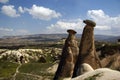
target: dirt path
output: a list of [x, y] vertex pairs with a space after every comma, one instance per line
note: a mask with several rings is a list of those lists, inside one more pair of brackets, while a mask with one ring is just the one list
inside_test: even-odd
[[29, 76], [33, 76], [41, 79], [43, 77], [38, 75], [27, 73], [20, 73], [19, 70], [19, 69], [22, 65], [21, 63], [16, 69], [16, 71], [12, 78], [12, 80], [16, 80], [16, 76], [18, 73], [28, 75]]
[[16, 76], [19, 72], [19, 68], [20, 68], [22, 64], [20, 64], [16, 69], [16, 71], [14, 75], [13, 74], [13, 79], [11, 80], [16, 80]]
[[27, 73], [21, 73], [19, 74], [24, 74], [30, 76], [39, 77], [37, 78], [41, 78], [43, 77], [38, 75]]

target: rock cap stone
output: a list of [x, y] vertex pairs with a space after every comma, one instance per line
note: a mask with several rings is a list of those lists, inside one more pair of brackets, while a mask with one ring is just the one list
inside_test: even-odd
[[91, 27], [95, 27], [96, 25], [96, 23], [94, 21], [90, 20], [83, 20], [84, 23], [91, 26]]
[[67, 32], [69, 33], [76, 34], [77, 32], [76, 31], [72, 29], [68, 29]]

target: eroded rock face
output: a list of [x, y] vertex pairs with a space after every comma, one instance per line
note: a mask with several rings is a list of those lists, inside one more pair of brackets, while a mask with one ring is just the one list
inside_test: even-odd
[[79, 54], [77, 62], [75, 66], [75, 68], [74, 72], [73, 77], [75, 77], [81, 74], [80, 67], [81, 69], [81, 64], [86, 63], [93, 67], [93, 69], [99, 68], [100, 67], [99, 64], [99, 59], [96, 54], [95, 48], [94, 37], [94, 28], [96, 24], [94, 24], [96, 23], [90, 20], [84, 20], [83, 22], [86, 24], [83, 31], [81, 39], [81, 41], [79, 49]]
[[75, 37], [76, 31], [72, 30], [67, 30], [67, 31], [69, 34], [67, 39], [66, 39], [64, 47], [62, 53], [61, 59], [57, 70], [55, 75], [54, 80], [58, 80], [69, 77], [72, 77], [75, 64], [77, 59], [79, 49], [78, 51], [78, 45]]
[[103, 67], [111, 68], [112, 69], [120, 71], [120, 52], [115, 52], [114, 54], [114, 51], [112, 55], [110, 54], [109, 54], [104, 58], [101, 60], [101, 63]]

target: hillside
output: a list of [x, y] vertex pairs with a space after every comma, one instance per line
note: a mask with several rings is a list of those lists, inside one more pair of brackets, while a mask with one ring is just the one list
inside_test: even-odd
[[[18, 43], [23, 41], [27, 41], [30, 42], [28, 41], [35, 42], [49, 41], [57, 41], [63, 38], [66, 38], [67, 36], [67, 34], [38, 34], [34, 35], [27, 35], [21, 36], [23, 35], [19, 36], [4, 36], [4, 37], [0, 39], [0, 43], [4, 42], [3, 43], [10, 41], [9, 42], [9, 43], [12, 42], [17, 42], [15, 43], [19, 42]], [[115, 36], [101, 35], [95, 35], [95, 40], [106, 41], [112, 41], [110, 42], [118, 41], [116, 40], [120, 38], [120, 36]], [[81, 34], [77, 34], [77, 36], [76, 34], [77, 38], [81, 38]]]

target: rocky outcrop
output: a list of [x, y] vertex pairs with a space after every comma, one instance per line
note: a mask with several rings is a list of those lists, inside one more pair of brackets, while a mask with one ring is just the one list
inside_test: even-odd
[[28, 57], [29, 59], [29, 55], [28, 54], [24, 54], [16, 50], [7, 50], [7, 51], [1, 54], [0, 57], [1, 55], [1, 60], [7, 60], [11, 62], [25, 63], [29, 62]]
[[79, 50], [79, 54], [78, 59], [75, 66], [73, 77], [75, 77], [81, 74], [80, 68], [81, 70], [81, 64], [83, 63], [87, 63], [95, 69], [100, 67], [100, 63], [98, 62], [100, 62], [98, 56], [97, 57], [95, 49], [94, 36], [94, 28], [96, 24], [96, 23], [90, 20], [84, 20], [83, 22], [86, 24], [83, 31], [80, 44]]
[[[119, 77], [120, 73], [119, 71], [118, 71], [107, 68], [101, 68], [93, 70], [93, 69], [89, 64], [85, 63], [83, 63], [82, 66], [82, 73], [83, 71], [82, 75], [79, 76], [74, 78], [69, 78], [71, 77], [62, 79], [65, 80], [120, 80], [120, 75]], [[53, 65], [53, 66], [48, 68], [47, 71], [50, 73], [55, 73], [55, 71], [57, 68], [58, 64], [57, 64]]]
[[31, 61], [36, 61], [44, 63], [47, 62], [47, 57], [49, 62], [49, 58], [52, 58], [53, 60], [54, 61], [58, 59], [58, 55], [60, 55], [61, 51], [61, 49], [59, 48], [54, 48], [56, 49], [51, 48], [47, 48], [45, 49], [22, 49], [14, 50], [4, 49], [0, 49], [0, 60], [6, 60], [11, 62], [26, 63], [31, 62], [29, 61], [33, 62]]
[[108, 68], [101, 68], [93, 70], [91, 66], [89, 64], [85, 63], [83, 63], [82, 66], [83, 74], [77, 77], [71, 79], [74, 80], [119, 80], [120, 78], [119, 74], [120, 76], [120, 72], [115, 70], [112, 70]]
[[64, 47], [62, 53], [61, 59], [57, 70], [55, 75], [54, 80], [60, 80], [64, 78], [72, 77], [75, 64], [77, 59], [78, 53], [78, 46], [77, 42], [75, 38], [76, 31], [69, 29], [71, 30], [67, 30], [67, 31], [69, 34], [67, 39], [66, 39]]
[[[120, 52], [118, 51], [113, 51], [115, 52], [110, 52], [110, 55], [108, 51], [108, 53], [101, 61], [102, 66], [105, 67], [109, 68], [120, 71]], [[111, 53], [112, 53], [112, 54], [111, 55]]]
[[81, 74], [83, 74], [87, 72], [95, 70], [89, 65], [90, 64], [84, 63], [81, 65]]
[[107, 68], [99, 68], [101, 69], [97, 69], [93, 71], [88, 72], [84, 74], [72, 79], [73, 80], [120, 80], [120, 75], [119, 77], [120, 73], [119, 71], [112, 70]]

